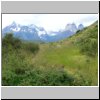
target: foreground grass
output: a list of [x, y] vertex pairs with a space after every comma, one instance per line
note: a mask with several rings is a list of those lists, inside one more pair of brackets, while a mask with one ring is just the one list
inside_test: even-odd
[[[35, 61], [34, 59], [34, 64], [37, 66], [41, 65], [46, 67], [47, 69], [50, 66], [56, 66], [56, 67], [60, 66], [64, 68], [64, 70], [70, 73], [74, 76], [77, 76], [79, 79], [81, 75], [82, 76], [81, 78], [88, 82], [89, 82], [91, 83], [87, 85], [97, 85], [97, 83], [98, 77], [97, 79], [98, 73], [98, 61], [97, 56], [93, 58], [87, 56], [80, 53], [80, 51], [78, 47], [70, 43], [68, 44], [69, 43], [64, 44], [60, 44], [59, 49], [58, 47], [56, 43], [55, 42], [54, 46], [50, 46], [49, 48], [48, 44], [44, 44], [41, 50], [36, 56]], [[43, 49], [45, 46], [45, 50]]]
[[[22, 52], [10, 51], [3, 60], [2, 77], [2, 85], [7, 86], [48, 86], [46, 85], [51, 86], [59, 85], [58, 86], [70, 85], [74, 86], [72, 85], [80, 85], [84, 84], [83, 80], [78, 82], [78, 79], [77, 79], [73, 76], [65, 71], [63, 67], [59, 66], [48, 66], [48, 68], [45, 68], [47, 67], [42, 65], [36, 66], [29, 61], [29, 59], [33, 59], [30, 57], [35, 57], [35, 55], [31, 53], [30, 54], [25, 51], [23, 51], [23, 54]], [[25, 52], [28, 54], [26, 56], [24, 53]]]

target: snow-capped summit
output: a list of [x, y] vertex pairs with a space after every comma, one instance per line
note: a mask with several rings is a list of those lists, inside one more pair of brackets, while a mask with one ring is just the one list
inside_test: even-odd
[[15, 32], [20, 31], [20, 28], [21, 26], [13, 21], [11, 25], [9, 25], [9, 28], [11, 32], [14, 31]]
[[41, 40], [39, 39], [43, 37], [40, 37], [43, 35], [41, 34], [46, 34], [46, 32], [44, 28], [42, 27], [37, 27], [37, 26], [33, 24], [29, 25], [22, 25], [15, 23], [17, 22], [12, 22], [12, 24], [11, 24], [8, 26], [7, 26], [2, 30], [3, 36], [7, 33], [11, 33], [10, 32], [14, 34], [15, 37], [20, 37], [21, 39], [30, 40]]
[[16, 24], [14, 20], [11, 25], [12, 26], [16, 26]]
[[12, 24], [8, 26], [12, 27], [19, 27], [22, 26], [14, 21], [11, 23]]

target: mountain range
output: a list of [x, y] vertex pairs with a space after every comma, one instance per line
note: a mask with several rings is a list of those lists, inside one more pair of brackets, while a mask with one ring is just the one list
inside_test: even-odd
[[52, 31], [48, 32], [42, 27], [39, 27], [33, 24], [27, 25], [22, 25], [18, 24], [15, 22], [13, 22], [13, 23], [9, 25], [2, 29], [2, 37], [3, 37], [8, 33], [13, 33], [14, 37], [21, 38], [19, 39], [30, 41], [35, 41], [48, 42], [52, 42], [56, 41], [61, 40], [70, 36], [74, 34], [79, 30], [82, 30], [84, 28], [83, 24], [79, 24], [78, 27], [77, 27], [75, 23], [69, 24], [67, 24], [63, 30], [56, 31]]

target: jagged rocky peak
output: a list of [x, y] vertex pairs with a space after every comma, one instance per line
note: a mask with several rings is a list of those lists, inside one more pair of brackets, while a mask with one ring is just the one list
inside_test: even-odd
[[16, 22], [14, 21], [13, 20], [12, 25], [16, 25]]
[[78, 30], [82, 30], [84, 28], [83, 24], [79, 24], [78, 26]]
[[16, 23], [14, 20], [11, 24], [11, 25], [8, 26], [15, 27], [20, 27], [21, 25]]
[[65, 30], [69, 30], [73, 32], [76, 32], [77, 31], [77, 27], [75, 23], [68, 23], [65, 28]]

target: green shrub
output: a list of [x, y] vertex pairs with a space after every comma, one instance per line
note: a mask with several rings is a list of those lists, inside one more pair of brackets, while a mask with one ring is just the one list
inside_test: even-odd
[[34, 43], [26, 43], [24, 49], [33, 53], [36, 53], [39, 49], [39, 45]]
[[75, 43], [78, 43], [80, 48], [80, 50], [82, 53], [92, 57], [96, 56], [98, 52], [98, 29], [97, 25], [93, 26], [96, 27], [92, 29], [92, 27], [90, 30], [86, 29], [83, 35], [77, 38], [77, 42]]
[[80, 32], [82, 30], [78, 30], [76, 33], [76, 34]]
[[2, 43], [3, 47], [7, 49], [8, 48], [13, 48], [17, 49], [21, 47], [21, 40], [12, 36], [14, 35], [11, 33], [7, 33], [5, 37], [2, 39]]
[[94, 38], [89, 38], [87, 39], [81, 39], [80, 44], [80, 46], [81, 52], [89, 56], [95, 56], [97, 54], [98, 50], [98, 40]]

